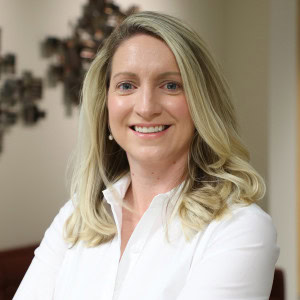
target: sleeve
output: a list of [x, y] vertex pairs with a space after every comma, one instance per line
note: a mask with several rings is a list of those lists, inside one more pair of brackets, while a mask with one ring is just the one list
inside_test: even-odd
[[279, 256], [280, 249], [277, 245], [277, 233], [270, 216], [263, 212], [255, 212], [242, 208], [239, 212], [233, 215], [231, 219], [224, 221], [216, 227], [207, 244], [207, 248], [201, 257], [197, 258], [192, 264], [187, 280], [177, 300], [197, 300], [201, 299], [210, 300], [268, 300], [270, 295], [274, 276], [275, 264]]
[[74, 209], [72, 201], [70, 200], [62, 207], [50, 226], [46, 231], [43, 239], [39, 247], [34, 252], [35, 255], [32, 262], [23, 279], [13, 299], [14, 300], [52, 300], [57, 275], [64, 258], [65, 253], [69, 245], [63, 240], [63, 225]]

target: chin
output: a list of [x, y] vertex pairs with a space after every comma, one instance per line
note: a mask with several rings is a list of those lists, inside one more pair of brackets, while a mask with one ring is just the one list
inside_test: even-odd
[[162, 163], [169, 160], [170, 156], [166, 155], [156, 154], [158, 153], [151, 153], [150, 151], [148, 152], [139, 153], [138, 155], [131, 155], [131, 156], [134, 160], [139, 162], [142, 164], [147, 164]]

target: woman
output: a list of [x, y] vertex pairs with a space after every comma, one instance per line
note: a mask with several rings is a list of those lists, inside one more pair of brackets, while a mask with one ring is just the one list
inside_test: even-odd
[[73, 300], [81, 299], [156, 300], [172, 300], [269, 299], [275, 265], [280, 251], [276, 243], [276, 233], [271, 218], [255, 203], [264, 196], [265, 187], [262, 179], [249, 164], [248, 154], [237, 134], [235, 117], [226, 86], [216, 65], [197, 34], [176, 18], [152, 12], [144, 12], [130, 16], [112, 34], [96, 57], [87, 74], [83, 85], [77, 157], [71, 190], [72, 200], [63, 207], [46, 233], [41, 245], [35, 252], [35, 257], [14, 299]]

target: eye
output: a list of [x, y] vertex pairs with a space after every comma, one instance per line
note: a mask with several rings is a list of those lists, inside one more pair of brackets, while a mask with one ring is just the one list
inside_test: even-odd
[[122, 92], [127, 92], [132, 90], [136, 87], [132, 86], [134, 85], [128, 82], [121, 82], [123, 83], [119, 83], [117, 86], [117, 89], [121, 91]]
[[162, 87], [168, 91], [173, 92], [177, 92], [181, 90], [182, 89], [182, 85], [176, 82], [169, 82], [165, 83]]

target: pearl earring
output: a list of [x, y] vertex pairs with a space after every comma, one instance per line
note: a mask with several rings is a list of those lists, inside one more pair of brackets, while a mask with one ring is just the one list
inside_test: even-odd
[[112, 134], [108, 134], [110, 135], [108, 136], [109, 140], [111, 140], [112, 142], [113, 138]]

